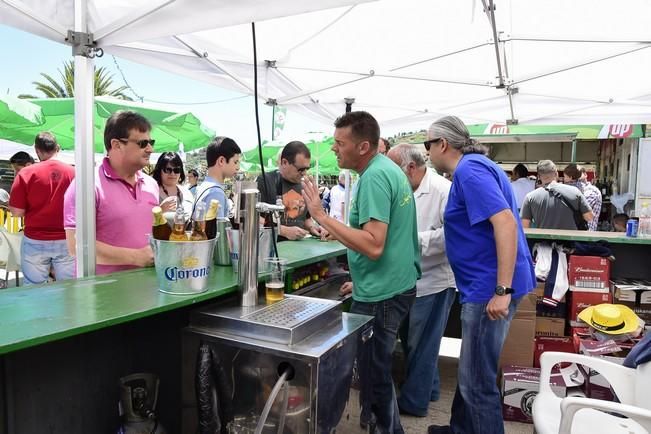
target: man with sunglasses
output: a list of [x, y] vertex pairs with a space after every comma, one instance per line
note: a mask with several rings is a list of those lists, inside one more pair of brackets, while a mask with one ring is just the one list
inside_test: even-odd
[[41, 162], [23, 168], [17, 175], [12, 185], [9, 209], [15, 217], [25, 217], [24, 235], [21, 250], [21, 269], [26, 284], [39, 284], [49, 281], [50, 267], [54, 269], [57, 280], [74, 278], [74, 258], [69, 255], [67, 250], [62, 215], [64, 195], [75, 175], [74, 168], [56, 158], [60, 149], [54, 136], [48, 132], [42, 132], [37, 135], [34, 143], [35, 151]]
[[[152, 226], [152, 207], [157, 206], [159, 202], [159, 187], [155, 180], [141, 171], [148, 164], [155, 142], [150, 136], [151, 126], [150, 122], [140, 114], [132, 111], [118, 111], [107, 120], [104, 132], [104, 142], [107, 155], [97, 169], [95, 176], [96, 238], [96, 274], [103, 274], [153, 265], [153, 253], [149, 244], [149, 236]], [[75, 183], [72, 183], [66, 192], [64, 204], [64, 224], [69, 250], [73, 256], [76, 252], [75, 239], [75, 200], [76, 192]]]
[[258, 188], [263, 202], [274, 204], [280, 196], [285, 207], [285, 213], [281, 216], [279, 241], [292, 240], [299, 240], [310, 234], [321, 237], [321, 228], [316, 225], [309, 214], [302, 196], [302, 189], [301, 182], [310, 167], [311, 154], [305, 143], [298, 141], [292, 141], [287, 144], [281, 152], [278, 169], [270, 172], [265, 173], [265, 177], [259, 176], [258, 181]]

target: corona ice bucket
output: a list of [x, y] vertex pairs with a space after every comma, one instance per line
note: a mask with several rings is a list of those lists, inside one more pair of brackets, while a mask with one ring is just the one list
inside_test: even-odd
[[151, 243], [154, 254], [155, 267], [160, 291], [166, 293], [178, 295], [188, 295], [201, 293], [207, 290], [208, 281], [213, 261], [213, 253], [217, 237], [211, 240], [199, 241], [168, 241], [151, 239]]

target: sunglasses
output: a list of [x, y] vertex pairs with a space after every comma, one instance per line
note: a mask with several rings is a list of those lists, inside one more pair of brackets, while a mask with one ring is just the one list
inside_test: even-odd
[[429, 151], [431, 147], [431, 145], [443, 139], [441, 138], [438, 138], [429, 140], [423, 142], [424, 145], [426, 150]]
[[142, 149], [146, 148], [149, 145], [153, 146], [151, 147], [153, 148], [155, 144], [155, 139], [147, 139], [137, 140], [122, 138], [124, 139], [118, 139], [120, 142], [127, 143], [130, 141], [133, 141]]
[[179, 167], [166, 167], [162, 169], [163, 172], [167, 174], [172, 174], [172, 173], [176, 174], [180, 174], [182, 171], [183, 170]]

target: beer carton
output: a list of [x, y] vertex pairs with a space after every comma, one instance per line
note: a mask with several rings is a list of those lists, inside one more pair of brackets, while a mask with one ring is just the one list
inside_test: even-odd
[[609, 289], [610, 283], [610, 261], [606, 258], [594, 256], [578, 256], [572, 255], [570, 259], [568, 268], [569, 286], [579, 288], [584, 291]]

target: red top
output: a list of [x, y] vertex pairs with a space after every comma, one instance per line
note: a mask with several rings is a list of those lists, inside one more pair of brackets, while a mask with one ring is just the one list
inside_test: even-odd
[[12, 186], [9, 206], [25, 210], [25, 224], [24, 233], [28, 238], [36, 240], [65, 240], [65, 232], [63, 226], [63, 203], [64, 195], [75, 175], [74, 167], [54, 159], [50, 159], [21, 169]]

